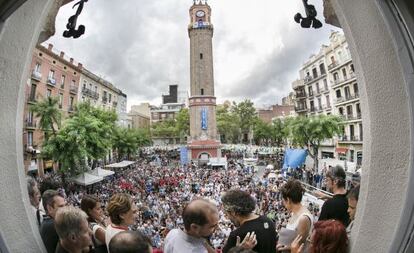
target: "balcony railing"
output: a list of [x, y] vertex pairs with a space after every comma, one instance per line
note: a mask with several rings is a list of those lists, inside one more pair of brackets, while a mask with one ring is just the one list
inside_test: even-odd
[[334, 62], [329, 65], [328, 66], [328, 70], [330, 70], [336, 67], [337, 65], [338, 67], [338, 63], [336, 62]]
[[74, 94], [77, 94], [78, 90], [78, 87], [77, 87], [73, 85], [71, 85], [70, 88], [70, 92]]
[[34, 94], [30, 94], [27, 100], [27, 102], [33, 104], [37, 102], [37, 99], [35, 95]]
[[323, 107], [322, 106], [318, 106], [320, 107], [317, 107], [317, 111], [319, 112], [323, 111]]
[[361, 137], [357, 136], [351, 136], [346, 135], [342, 136], [339, 136], [338, 139], [339, 142], [362, 142], [363, 140], [362, 135]]
[[305, 112], [309, 110], [305, 107], [299, 106], [300, 107], [295, 107], [295, 111], [298, 112]]
[[36, 121], [30, 120], [26, 120], [25, 122], [25, 126], [26, 128], [30, 128], [34, 129], [38, 126], [37, 125]]
[[55, 86], [56, 84], [56, 80], [50, 77], [48, 77], [47, 81], [47, 85], [48, 84], [52, 86]]
[[351, 75], [344, 77], [346, 78], [334, 80], [333, 82], [333, 86], [336, 86], [347, 82], [354, 79], [356, 77], [354, 73], [349, 74]]
[[40, 81], [42, 76], [41, 73], [35, 70], [32, 72], [31, 78], [32, 76], [32, 79], [39, 81]]
[[86, 95], [95, 99], [98, 99], [99, 97], [99, 93], [96, 92], [91, 90], [92, 89], [90, 89], [83, 87], [82, 89], [82, 93]]
[[314, 79], [310, 76], [306, 76], [304, 79], [304, 83], [306, 84], [312, 81]]
[[336, 104], [342, 103], [345, 102], [359, 98], [359, 94], [357, 93], [353, 94], [355, 95], [349, 95], [344, 97], [340, 97], [336, 99]]
[[306, 98], [307, 95], [306, 92], [296, 92], [296, 97], [299, 98]]

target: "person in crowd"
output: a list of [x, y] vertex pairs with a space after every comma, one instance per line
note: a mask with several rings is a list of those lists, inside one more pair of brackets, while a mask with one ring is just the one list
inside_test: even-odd
[[109, 250], [109, 244], [111, 240], [116, 234], [120, 232], [129, 230], [129, 226], [134, 225], [138, 210], [136, 206], [131, 199], [130, 195], [123, 193], [118, 193], [111, 197], [107, 206], [107, 211], [111, 220], [111, 224], [107, 226], [105, 233], [105, 242]]
[[[348, 239], [344, 225], [340, 222], [336, 220], [327, 220], [323, 221], [319, 221], [314, 224], [314, 229], [310, 241], [310, 253], [347, 253], [348, 247]], [[300, 234], [293, 242], [291, 246], [291, 253], [302, 253], [304, 248], [301, 242]]]
[[348, 200], [348, 209], [347, 211], [349, 215], [350, 219], [351, 222], [349, 224], [346, 230], [347, 230], [347, 234], [350, 242], [351, 242], [351, 237], [350, 237], [353, 224], [355, 218], [356, 210], [358, 202], [359, 194], [359, 190], [360, 186], [358, 185], [356, 186], [350, 190], [347, 196]]
[[324, 220], [335, 219], [340, 221], [346, 227], [349, 223], [349, 215], [347, 211], [348, 209], [348, 201], [346, 197], [346, 191], [345, 187], [346, 181], [346, 175], [344, 169], [338, 165], [334, 167], [330, 167], [325, 177], [327, 189], [334, 194], [332, 198], [327, 200], [322, 206], [321, 211], [319, 218], [320, 221]]
[[[47, 178], [39, 182], [38, 186], [40, 193], [41, 196], [43, 196], [43, 193], [47, 190], [56, 190], [56, 192], [59, 188], [59, 183], [55, 180], [51, 178]], [[41, 197], [38, 209], [36, 213], [36, 216], [39, 226], [42, 224], [44, 218], [47, 216], [46, 211], [44, 208], [44, 206], [42, 198]]]
[[41, 195], [39, 189], [38, 190], [38, 185], [35, 179], [31, 177], [28, 177], [27, 180], [27, 188], [29, 196], [30, 203], [32, 207], [33, 213], [35, 214], [38, 225], [40, 227], [41, 224], [40, 219], [40, 214], [38, 211]]
[[109, 251], [112, 253], [152, 253], [151, 240], [139, 231], [124, 231], [119, 233], [114, 236], [109, 244]]
[[260, 216], [254, 213], [256, 206], [256, 202], [251, 195], [247, 192], [239, 190], [230, 190], [223, 195], [222, 202], [225, 215], [237, 228], [237, 229], [231, 232], [223, 249], [223, 253], [227, 253], [232, 247], [237, 246], [237, 242], [240, 238], [244, 238], [248, 235], [254, 234], [256, 238], [254, 247], [251, 248], [258, 253], [276, 253], [276, 231], [273, 222], [265, 216]]
[[55, 190], [46, 190], [42, 196], [42, 200], [47, 216], [44, 218], [40, 228], [40, 234], [44, 244], [48, 253], [55, 253], [56, 247], [58, 243], [59, 239], [58, 235], [55, 228], [55, 215], [58, 210], [66, 205], [65, 199]]
[[55, 225], [56, 231], [59, 237], [59, 242], [56, 249], [55, 253], [81, 253], [88, 249], [89, 245], [92, 243], [91, 238], [92, 232], [88, 225], [87, 214], [81, 210], [75, 207], [71, 206], [66, 206], [61, 208], [56, 212], [55, 219]]
[[[308, 208], [302, 205], [302, 198], [305, 191], [301, 183], [297, 180], [290, 180], [280, 188], [282, 199], [283, 204], [290, 213], [291, 211], [291, 215], [285, 228], [297, 232], [301, 239], [300, 243], [306, 243], [306, 240], [309, 236], [312, 228], [313, 222], [313, 217]], [[290, 249], [290, 245], [278, 245], [278, 250], [282, 251]], [[308, 247], [305, 245], [305, 249]]]
[[209, 201], [205, 199], [197, 199], [190, 202], [184, 209], [182, 213], [182, 216], [184, 224], [184, 230], [176, 228], [171, 230], [166, 236], [164, 248], [164, 253], [210, 253], [215, 251], [209, 243], [207, 238], [213, 234], [218, 225], [219, 217], [217, 207]]
[[102, 211], [101, 204], [97, 197], [90, 195], [84, 195], [82, 199], [80, 204], [80, 208], [88, 215], [88, 219], [89, 225], [93, 232], [93, 237], [92, 237], [94, 249], [95, 253], [103, 253], [107, 252], [105, 241], [105, 235], [106, 225], [105, 218]]

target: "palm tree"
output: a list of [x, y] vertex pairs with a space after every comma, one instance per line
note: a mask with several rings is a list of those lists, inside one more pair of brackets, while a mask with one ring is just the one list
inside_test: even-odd
[[42, 130], [46, 132], [50, 130], [51, 129], [54, 136], [56, 136], [56, 131], [55, 124], [60, 129], [62, 115], [58, 107], [58, 99], [50, 96], [45, 99], [35, 104], [30, 107], [30, 110], [35, 113], [35, 117], [39, 117], [39, 125]]

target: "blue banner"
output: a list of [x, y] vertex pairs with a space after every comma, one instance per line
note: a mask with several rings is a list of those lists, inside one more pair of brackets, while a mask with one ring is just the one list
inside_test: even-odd
[[184, 147], [180, 147], [180, 160], [181, 166], [183, 166], [187, 164], [188, 164], [188, 151], [187, 147], [183, 146]]
[[307, 154], [307, 150], [303, 149], [288, 149], [285, 151], [284, 158], [283, 170], [285, 170], [289, 167], [295, 169], [303, 165], [306, 159]]

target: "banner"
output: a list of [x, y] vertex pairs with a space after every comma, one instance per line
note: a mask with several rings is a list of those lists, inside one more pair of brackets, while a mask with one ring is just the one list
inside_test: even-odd
[[184, 147], [180, 147], [180, 160], [181, 166], [183, 166], [187, 164], [188, 164], [188, 151], [187, 147], [183, 146]]
[[303, 149], [287, 149], [285, 152], [284, 159], [283, 170], [285, 170], [289, 167], [295, 169], [303, 165], [306, 159], [307, 154], [307, 150]]

